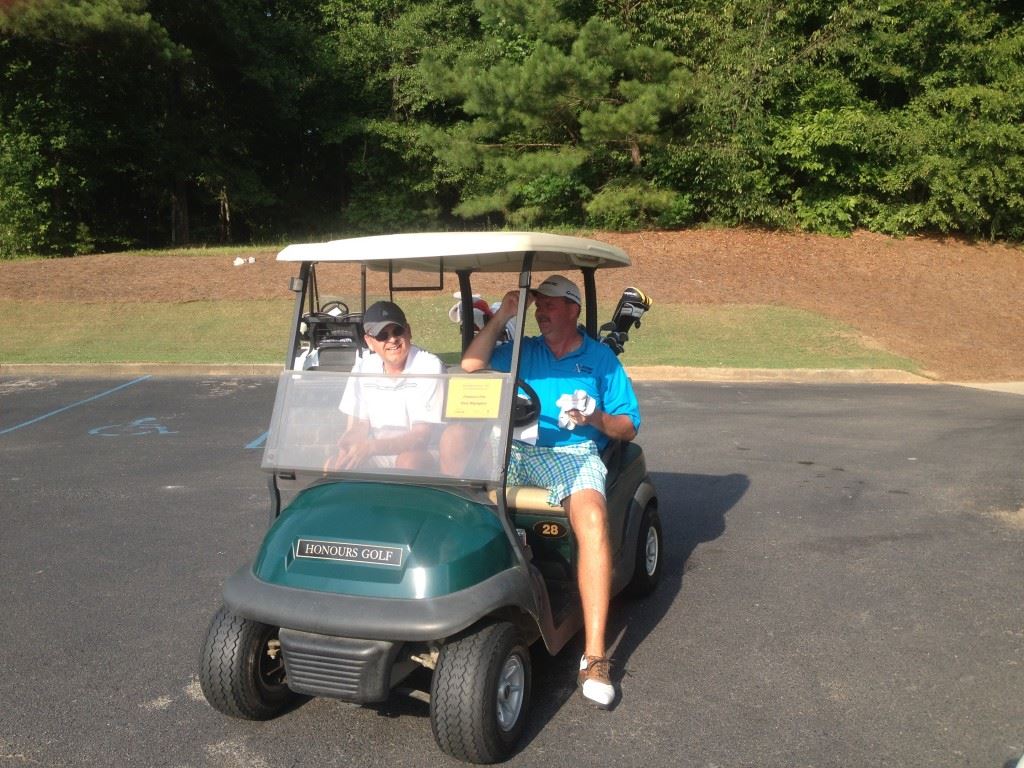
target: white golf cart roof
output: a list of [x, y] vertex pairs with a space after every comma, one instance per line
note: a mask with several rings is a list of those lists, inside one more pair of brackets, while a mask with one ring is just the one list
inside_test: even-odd
[[523, 254], [529, 252], [534, 254], [532, 269], [539, 271], [555, 271], [569, 267], [586, 268], [629, 266], [630, 260], [625, 251], [606, 243], [585, 238], [543, 233], [519, 232], [444, 232], [385, 235], [344, 239], [321, 243], [287, 245], [277, 256], [277, 261], [294, 262], [347, 262], [364, 263], [369, 269], [392, 270], [411, 269], [437, 272], [439, 266], [450, 271], [498, 272], [517, 271], [521, 268]]

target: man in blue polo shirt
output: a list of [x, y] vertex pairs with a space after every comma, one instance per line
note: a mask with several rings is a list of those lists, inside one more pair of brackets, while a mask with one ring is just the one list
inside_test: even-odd
[[[534, 485], [549, 488], [549, 502], [566, 508], [578, 544], [578, 580], [584, 616], [585, 650], [580, 665], [579, 682], [583, 698], [602, 708], [611, 707], [616, 695], [605, 644], [612, 571], [605, 493], [606, 470], [599, 453], [611, 439], [632, 441], [640, 425], [639, 406], [630, 382], [612, 349], [588, 336], [578, 325], [582, 302], [577, 285], [558, 274], [549, 278], [530, 293], [541, 335], [523, 339], [519, 375], [537, 391], [541, 407], [537, 444], [513, 441], [508, 480], [510, 485]], [[470, 372], [486, 367], [507, 371], [511, 368], [512, 343], [494, 348], [506, 322], [517, 316], [519, 291], [507, 292], [498, 311], [465, 351], [461, 367]]]

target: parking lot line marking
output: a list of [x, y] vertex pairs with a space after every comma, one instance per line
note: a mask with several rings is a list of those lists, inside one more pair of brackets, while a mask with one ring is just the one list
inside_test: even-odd
[[145, 375], [105, 391], [79, 401], [75, 402], [29, 420], [17, 425], [0, 430], [0, 436], [31, 425], [74, 408], [99, 399], [136, 384], [151, 378], [151, 375]]
[[269, 434], [269, 431], [267, 431], [246, 445], [245, 448], [248, 450], [253, 450], [258, 448], [262, 446], [265, 442]]

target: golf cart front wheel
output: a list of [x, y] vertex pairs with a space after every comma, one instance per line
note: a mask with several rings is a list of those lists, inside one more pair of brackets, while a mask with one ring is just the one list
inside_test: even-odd
[[486, 625], [442, 647], [431, 685], [431, 725], [438, 746], [449, 755], [473, 763], [494, 763], [508, 757], [522, 733], [528, 709], [531, 687], [531, 666], [529, 650], [517, 628], [508, 621]]
[[276, 717], [300, 698], [286, 686], [283, 656], [277, 637], [276, 628], [236, 616], [223, 607], [213, 617], [203, 646], [199, 670], [199, 681], [205, 698], [214, 709], [230, 716], [251, 720], [264, 720]]
[[656, 505], [648, 501], [642, 516], [636, 549], [636, 560], [633, 576], [627, 587], [628, 594], [638, 597], [647, 596], [655, 590], [660, 580], [663, 556], [663, 546], [662, 527]]

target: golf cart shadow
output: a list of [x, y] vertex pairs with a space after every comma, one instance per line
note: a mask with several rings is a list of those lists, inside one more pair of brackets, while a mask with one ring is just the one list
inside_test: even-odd
[[[712, 475], [652, 472], [651, 478], [658, 489], [665, 547], [661, 581], [653, 594], [639, 601], [622, 595], [612, 602], [607, 635], [610, 650], [614, 661], [613, 674], [618, 684], [626, 674], [627, 684], [620, 694], [620, 700], [629, 698], [628, 681], [629, 661], [633, 653], [670, 610], [682, 588], [688, 560], [698, 545], [715, 540], [724, 533], [727, 513], [738, 503], [750, 486], [750, 479], [744, 474]], [[533, 698], [534, 706], [522, 748], [532, 739], [576, 692], [577, 664], [583, 649], [582, 634], [557, 655], [534, 654], [535, 669]], [[664, 667], [657, 673], [664, 674]]]

